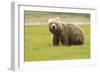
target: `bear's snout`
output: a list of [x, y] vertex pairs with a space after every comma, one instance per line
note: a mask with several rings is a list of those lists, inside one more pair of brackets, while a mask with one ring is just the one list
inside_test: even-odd
[[53, 27], [54, 30], [55, 28], [55, 26], [51, 26]]
[[51, 28], [55, 30], [57, 29], [55, 24], [52, 24]]

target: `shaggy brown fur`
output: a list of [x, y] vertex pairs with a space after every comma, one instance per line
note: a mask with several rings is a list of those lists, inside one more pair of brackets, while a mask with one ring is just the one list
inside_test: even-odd
[[49, 30], [53, 35], [53, 45], [59, 45], [61, 43], [63, 45], [79, 45], [84, 44], [84, 35], [82, 30], [77, 26], [73, 24], [66, 24], [62, 23], [58, 17], [52, 19], [49, 19], [48, 23], [49, 25]]

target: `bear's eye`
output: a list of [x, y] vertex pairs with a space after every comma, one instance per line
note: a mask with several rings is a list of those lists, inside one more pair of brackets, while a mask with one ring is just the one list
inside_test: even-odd
[[49, 23], [52, 25], [54, 23]]
[[57, 25], [57, 23], [53, 23], [56, 25]]

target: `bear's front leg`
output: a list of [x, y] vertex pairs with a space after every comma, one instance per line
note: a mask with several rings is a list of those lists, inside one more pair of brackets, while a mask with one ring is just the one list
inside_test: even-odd
[[53, 45], [55, 46], [59, 45], [59, 37], [55, 35], [53, 37]]

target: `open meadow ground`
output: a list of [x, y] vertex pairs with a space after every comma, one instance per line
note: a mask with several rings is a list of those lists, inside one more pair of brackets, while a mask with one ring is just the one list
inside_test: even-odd
[[85, 59], [90, 58], [90, 25], [88, 24], [85, 25], [84, 23], [83, 25], [79, 25], [84, 31], [85, 37], [85, 41], [84, 45], [72, 46], [61, 46], [63, 45], [57, 46], [53, 46], [52, 43], [51, 38], [52, 40], [51, 34], [48, 29], [48, 26], [46, 25], [25, 25], [24, 38], [24, 61], [37, 61], [52, 60], [61, 60], [76, 59]]

